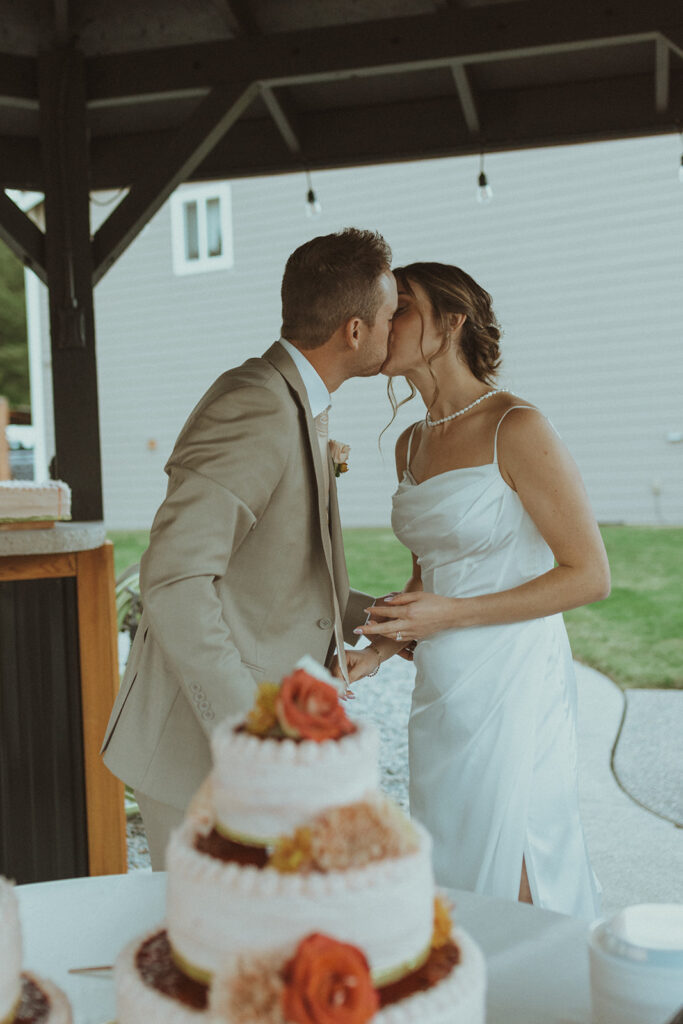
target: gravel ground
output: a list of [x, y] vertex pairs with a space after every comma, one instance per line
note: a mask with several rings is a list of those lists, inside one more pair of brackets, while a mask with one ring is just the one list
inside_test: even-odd
[[683, 758], [681, 751], [683, 732], [683, 694], [670, 690], [635, 690], [626, 691], [626, 712], [613, 759], [614, 774], [625, 791], [639, 803], [653, 812], [683, 828]]
[[[351, 718], [369, 720], [375, 724], [380, 734], [380, 768], [382, 788], [404, 809], [408, 809], [408, 763], [407, 728], [414, 677], [413, 664], [399, 658], [393, 658], [382, 667], [377, 675], [356, 685], [356, 698], [348, 703], [347, 710]], [[140, 814], [135, 814], [128, 817], [127, 828], [128, 854], [128, 871], [151, 870], [148, 846]]]

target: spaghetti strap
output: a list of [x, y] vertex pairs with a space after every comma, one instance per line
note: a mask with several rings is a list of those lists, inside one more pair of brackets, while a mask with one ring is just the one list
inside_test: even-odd
[[509, 407], [500, 418], [496, 427], [494, 439], [494, 444], [493, 463], [497, 463], [497, 439], [500, 426], [508, 413], [514, 409], [524, 408], [525, 409], [530, 409], [537, 412], [539, 411], [534, 406], [526, 405], [515, 405]]
[[413, 438], [416, 428], [420, 425], [421, 421], [417, 421], [413, 426], [409, 436], [408, 445], [406, 455], [406, 465], [405, 467], [408, 472], [410, 472], [410, 458], [412, 442]]

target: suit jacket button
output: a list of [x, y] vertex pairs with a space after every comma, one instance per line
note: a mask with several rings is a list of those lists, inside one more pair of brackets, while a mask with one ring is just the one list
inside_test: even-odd
[[319, 619], [317, 623], [318, 627], [322, 629], [329, 629], [333, 624], [332, 620], [326, 617], [322, 617], [324, 618]]

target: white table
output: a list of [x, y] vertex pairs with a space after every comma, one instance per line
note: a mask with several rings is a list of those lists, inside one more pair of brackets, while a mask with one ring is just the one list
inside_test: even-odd
[[[125, 942], [154, 926], [164, 918], [166, 874], [139, 872], [130, 874], [66, 880], [17, 887], [24, 940], [24, 966], [55, 981], [71, 999], [77, 1024], [102, 1024], [116, 1016], [113, 986], [110, 976], [68, 975], [69, 967], [111, 964]], [[486, 955], [489, 980], [486, 1024], [589, 1024], [590, 1009], [586, 922], [511, 902], [455, 891], [451, 895], [456, 905], [456, 919], [477, 941]]]

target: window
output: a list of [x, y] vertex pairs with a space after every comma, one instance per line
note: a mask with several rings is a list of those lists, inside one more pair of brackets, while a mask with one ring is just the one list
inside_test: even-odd
[[176, 276], [231, 268], [234, 262], [233, 253], [230, 185], [226, 183], [208, 183], [200, 185], [182, 185], [171, 197], [173, 268]]

